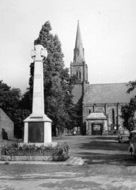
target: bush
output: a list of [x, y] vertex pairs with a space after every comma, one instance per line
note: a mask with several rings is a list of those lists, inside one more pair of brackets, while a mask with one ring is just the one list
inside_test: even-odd
[[3, 146], [1, 150], [1, 155], [14, 156], [51, 156], [53, 161], [64, 161], [68, 159], [69, 157], [69, 147], [67, 143], [60, 143], [55, 146], [56, 147], [48, 146], [42, 146], [38, 147], [34, 145], [28, 145], [18, 146], [18, 144], [14, 144], [9, 146]]
[[66, 143], [60, 143], [62, 144], [58, 144], [53, 151], [53, 155], [52, 153], [53, 159], [55, 161], [64, 161], [68, 159], [69, 157], [69, 150], [70, 148], [68, 144]]

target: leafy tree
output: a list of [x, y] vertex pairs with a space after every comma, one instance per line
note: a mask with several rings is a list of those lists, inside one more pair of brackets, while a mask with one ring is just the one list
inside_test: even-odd
[[135, 97], [131, 99], [129, 104], [127, 105], [125, 105], [123, 106], [121, 112], [122, 110], [122, 117], [124, 121], [123, 122], [124, 127], [126, 127], [129, 131], [130, 129], [130, 131], [134, 129], [135, 125], [134, 115], [136, 110], [136, 97]]
[[15, 136], [20, 138], [22, 137], [23, 121], [28, 115], [30, 112], [28, 110], [20, 108], [21, 94], [19, 89], [12, 88], [7, 85], [8, 84], [3, 83], [3, 81], [0, 81], [0, 106], [11, 119], [14, 123], [14, 132]]
[[17, 108], [19, 102], [20, 94], [20, 90], [18, 89], [13, 88], [13, 89], [6, 84], [1, 81], [0, 82], [0, 107], [4, 109], [6, 111], [7, 111], [11, 108]]
[[30, 115], [30, 111], [27, 109], [22, 109], [18, 107], [18, 109], [15, 109], [12, 115], [12, 119], [14, 122], [14, 133], [16, 138], [23, 138], [24, 130], [24, 121], [23, 123], [24, 119], [25, 119], [29, 116], [27, 115]]
[[21, 98], [20, 103], [19, 102], [20, 106], [19, 104], [20, 109], [26, 109], [30, 111], [31, 113], [32, 111], [32, 94], [29, 88], [28, 88], [26, 92], [25, 92]]
[[129, 87], [127, 92], [129, 93], [135, 89], [136, 87], [136, 81], [130, 81], [128, 84]]
[[[136, 120], [135, 116], [136, 110], [136, 96], [132, 98], [131, 99], [128, 105], [125, 105], [123, 106], [121, 112], [122, 110], [122, 117], [124, 121], [123, 124], [128, 130], [133, 130], [136, 126]], [[127, 91], [128, 93], [132, 93], [130, 92], [133, 91], [136, 87], [136, 81], [130, 81], [128, 84], [129, 87]]]
[[[68, 69], [64, 67], [63, 55], [60, 42], [57, 35], [53, 35], [51, 32], [52, 29], [49, 21], [47, 21], [42, 27], [41, 32], [40, 30], [39, 37], [34, 41], [34, 45], [40, 44], [44, 46], [43, 47], [47, 49], [48, 54], [47, 58], [43, 60], [44, 68], [44, 84], [45, 106], [45, 113], [52, 119], [53, 123], [52, 127], [54, 135], [63, 133], [65, 127], [66, 128], [70, 128], [74, 127], [76, 120], [75, 118], [77, 117], [76, 112], [74, 106], [72, 102], [72, 89], [71, 80], [68, 71]], [[24, 95], [24, 99], [23, 101], [27, 102], [25, 99], [26, 99], [30, 98], [29, 101], [30, 103], [32, 93], [33, 89], [33, 81], [34, 67], [34, 63], [31, 63], [30, 68], [30, 74], [29, 85], [30, 85], [28, 93]]]

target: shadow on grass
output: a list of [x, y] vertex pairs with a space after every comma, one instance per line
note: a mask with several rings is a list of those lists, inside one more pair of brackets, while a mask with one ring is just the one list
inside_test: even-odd
[[80, 144], [80, 148], [82, 149], [95, 150], [99, 149], [97, 150], [110, 150], [123, 151], [127, 151], [128, 149], [129, 144], [127, 143], [123, 143], [121, 144], [117, 142], [103, 141], [99, 141], [96, 139], [94, 139], [89, 142]]
[[135, 158], [130, 156], [129, 154], [123, 155], [119, 154], [115, 154], [111, 155], [107, 154], [95, 153], [81, 152], [80, 151], [79, 156], [86, 160], [86, 163], [89, 164], [104, 164], [117, 165], [121, 166], [119, 165], [126, 166], [136, 166], [136, 160]]
[[[136, 166], [136, 159], [129, 154], [128, 150], [129, 144], [127, 143], [123, 143], [121, 144], [117, 142], [115, 137], [92, 137], [89, 142], [83, 143], [81, 143], [79, 147], [81, 151], [78, 154], [84, 159], [85, 159], [88, 164], [112, 164], [128, 166]], [[106, 140], [109, 139], [109, 141]]]
[[136, 159], [132, 157], [131, 156], [128, 151], [129, 143], [118, 143], [117, 138], [117, 136], [75, 136], [71, 136], [67, 137], [63, 137], [62, 140], [66, 140], [70, 146], [72, 151], [72, 154], [75, 156], [79, 156], [86, 160], [87, 163], [90, 164], [109, 164], [127, 166], [136, 166]]
[[99, 140], [117, 140], [118, 138], [118, 136], [116, 135], [112, 136], [114, 135], [110, 135], [106, 136], [92, 136], [89, 138], [96, 140], [94, 139]]

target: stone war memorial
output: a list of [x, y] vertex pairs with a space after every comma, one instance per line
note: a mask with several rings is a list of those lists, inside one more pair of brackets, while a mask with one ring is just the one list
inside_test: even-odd
[[32, 55], [31, 56], [34, 61], [34, 77], [33, 90], [32, 109], [32, 114], [25, 119], [24, 122], [24, 143], [30, 144], [34, 144], [38, 146], [43, 145], [41, 144], [45, 145], [52, 142], [51, 127], [52, 121], [47, 116], [44, 112], [44, 92], [43, 73], [43, 60], [46, 56], [47, 58], [47, 52], [45, 48], [44, 49], [42, 45], [36, 45], [32, 51]]
[[33, 50], [32, 53], [32, 57], [34, 61], [34, 68], [33, 89], [32, 108], [32, 112], [24, 121], [24, 141], [16, 144], [12, 144], [11, 146], [4, 146], [1, 150], [0, 160], [3, 161], [64, 161], [68, 159], [69, 157], [69, 147], [67, 143], [63, 143], [52, 142], [52, 120], [49, 118], [47, 116], [44, 112], [44, 85], [43, 64], [43, 59], [47, 57], [47, 52], [45, 48], [41, 45], [35, 45]]

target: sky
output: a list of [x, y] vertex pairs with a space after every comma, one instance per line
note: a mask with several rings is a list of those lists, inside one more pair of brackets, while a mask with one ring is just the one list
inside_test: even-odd
[[136, 0], [0, 0], [0, 24], [1, 22], [0, 31], [0, 80], [6, 83], [13, 88], [20, 88], [23, 94], [28, 86], [31, 58], [31, 50], [33, 47], [33, 42], [38, 36], [42, 26], [45, 22], [49, 20], [51, 24], [53, 34], [57, 34], [61, 42], [64, 55], [64, 62], [66, 67], [70, 68], [70, 62], [73, 61], [73, 51], [75, 43], [77, 24], [77, 20], [79, 20], [82, 40], [85, 51], [85, 59], [88, 66], [89, 80], [90, 83], [112, 83], [127, 82], [136, 80]]

